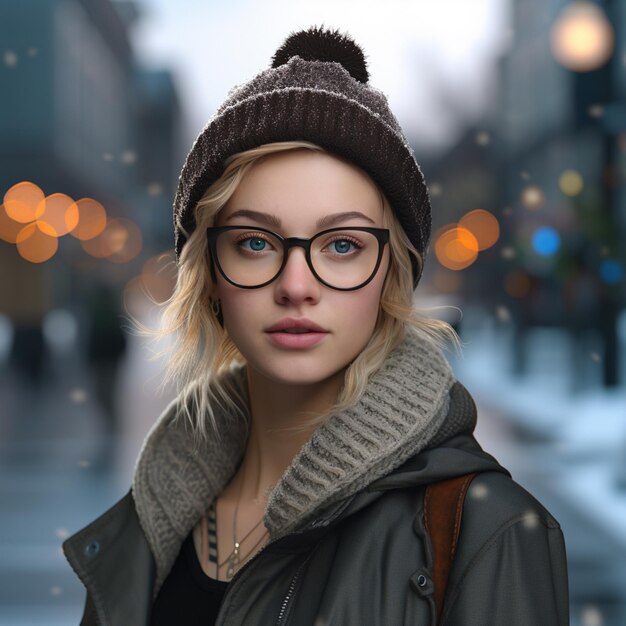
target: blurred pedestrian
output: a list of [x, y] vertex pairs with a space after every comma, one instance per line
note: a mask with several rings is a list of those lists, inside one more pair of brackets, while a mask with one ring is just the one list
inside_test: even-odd
[[271, 67], [233, 89], [195, 142], [182, 170], [175, 202], [177, 286], [165, 308], [163, 333], [178, 335], [168, 366], [181, 391], [145, 438], [129, 492], [104, 514], [63, 543], [65, 554], [87, 587], [83, 624], [197, 624], [390, 626], [444, 623], [450, 625], [564, 626], [569, 623], [566, 556], [563, 534], [557, 520], [475, 440], [476, 406], [470, 394], [455, 378], [442, 349], [447, 338], [458, 346], [458, 337], [447, 323], [423, 317], [412, 307], [412, 296], [421, 276], [431, 228], [430, 204], [423, 175], [383, 93], [369, 85], [364, 53], [349, 35], [317, 27], [291, 34], [274, 54]]
[[121, 326], [122, 322], [121, 308], [119, 304], [119, 295], [112, 287], [102, 280], [98, 280], [94, 285], [86, 301], [88, 310], [89, 328], [87, 335], [87, 357], [94, 381], [97, 400], [105, 415], [105, 429], [108, 434], [115, 435], [118, 429], [118, 419], [116, 411], [116, 388], [118, 369], [126, 350], [127, 340]]

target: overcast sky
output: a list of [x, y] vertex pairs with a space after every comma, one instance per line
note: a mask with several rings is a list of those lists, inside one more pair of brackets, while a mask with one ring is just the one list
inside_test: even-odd
[[384, 0], [377, 2], [362, 0], [318, 0], [307, 2], [283, 0], [136, 0], [143, 10], [143, 16], [135, 27], [133, 41], [136, 53], [143, 65], [154, 68], [166, 66], [174, 71], [188, 122], [188, 133], [194, 138], [234, 85], [245, 81], [269, 66], [272, 55], [290, 32], [321, 24], [351, 35], [365, 52], [372, 84], [383, 91], [405, 132], [419, 152], [451, 142], [463, 125], [458, 113], [451, 115], [441, 103], [441, 94], [461, 104], [461, 116], [467, 120], [474, 120], [490, 98], [489, 88], [495, 61], [510, 38], [509, 0]]

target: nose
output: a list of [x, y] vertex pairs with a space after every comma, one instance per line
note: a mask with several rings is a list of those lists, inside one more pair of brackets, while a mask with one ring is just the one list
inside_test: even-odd
[[322, 285], [313, 274], [307, 263], [305, 250], [297, 246], [291, 248], [287, 254], [287, 260], [284, 269], [275, 282], [275, 294], [277, 301], [281, 302], [287, 300], [295, 302], [300, 302], [308, 299], [314, 301], [318, 301], [320, 294]]

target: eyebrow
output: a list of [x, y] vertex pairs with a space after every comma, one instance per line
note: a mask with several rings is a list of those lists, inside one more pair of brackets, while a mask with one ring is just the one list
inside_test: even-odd
[[[347, 220], [356, 218], [364, 219], [370, 223], [375, 224], [374, 220], [363, 214], [357, 211], [350, 211], [326, 215], [318, 220], [315, 227], [320, 228], [329, 227], [333, 225]], [[282, 226], [282, 222], [277, 216], [270, 214], [248, 209], [240, 209], [231, 214], [226, 220], [226, 222], [236, 217], [245, 217], [279, 228]]]

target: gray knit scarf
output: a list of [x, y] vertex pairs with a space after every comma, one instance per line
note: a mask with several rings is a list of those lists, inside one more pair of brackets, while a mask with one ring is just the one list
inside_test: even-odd
[[[409, 329], [403, 341], [388, 357], [384, 364], [371, 378], [364, 393], [352, 407], [333, 415], [316, 430], [296, 455], [269, 496], [264, 521], [272, 540], [284, 535], [311, 519], [320, 509], [361, 490], [376, 479], [386, 475], [431, 442], [438, 429], [449, 430], [449, 424], [444, 424], [449, 405], [449, 391], [455, 380], [452, 370], [441, 351], [429, 340]], [[240, 417], [223, 413], [217, 415], [220, 437], [213, 437], [198, 449], [194, 447], [189, 426], [179, 419], [175, 420], [176, 404], [175, 399], [164, 411], [146, 437], [136, 464], [132, 490], [139, 520], [156, 562], [155, 597], [177, 557], [183, 541], [214, 499], [225, 487], [233, 476], [245, 450], [247, 427]], [[228, 372], [235, 387], [247, 397], [246, 366], [239, 366]], [[472, 426], [469, 422], [457, 424], [459, 430]]]

